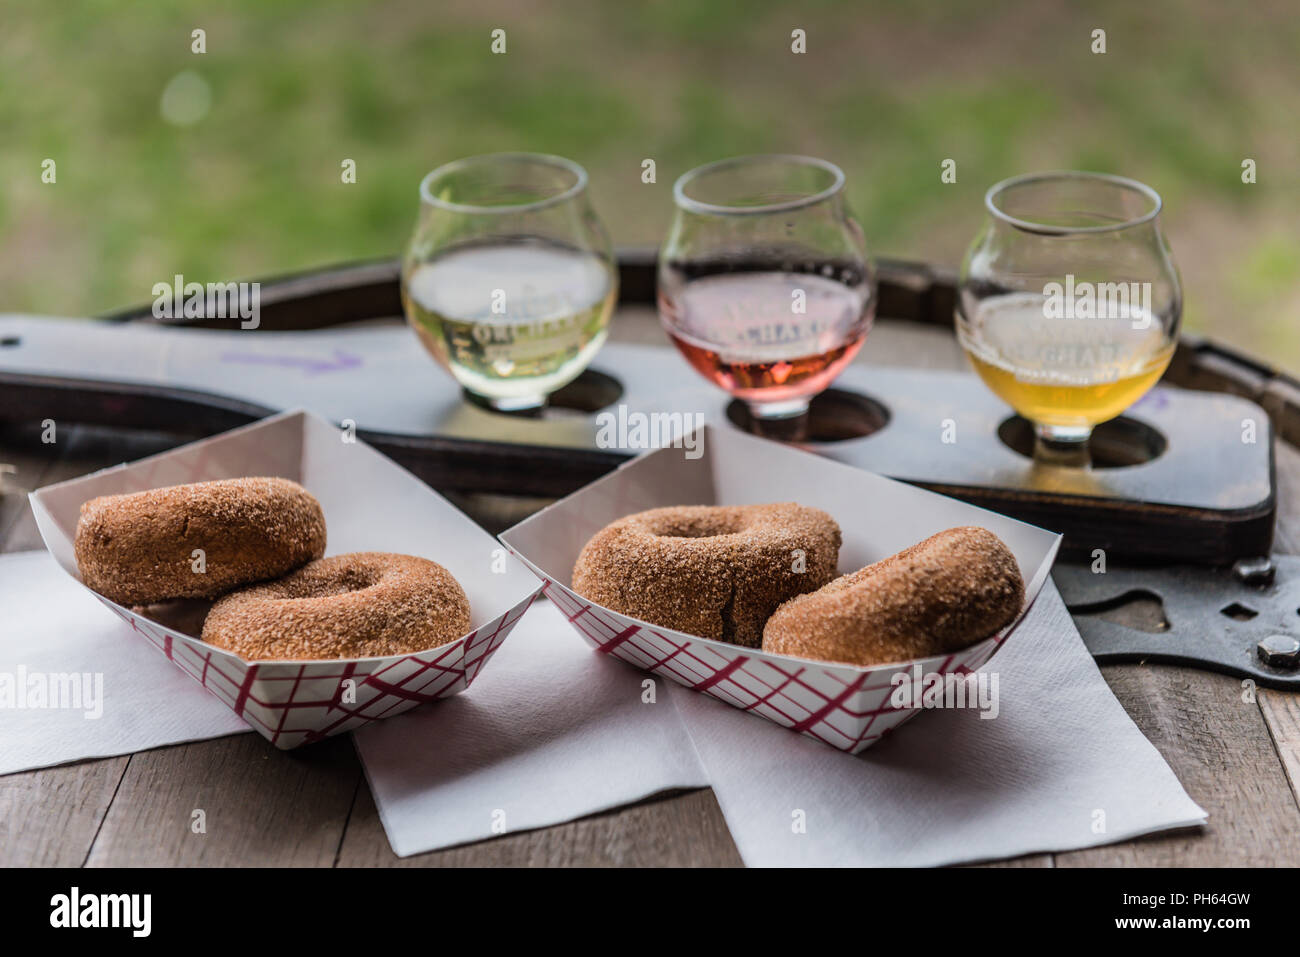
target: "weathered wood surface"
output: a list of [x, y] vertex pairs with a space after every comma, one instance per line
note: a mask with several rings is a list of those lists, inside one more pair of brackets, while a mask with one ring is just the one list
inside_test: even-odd
[[[285, 754], [251, 734], [1, 777], [0, 782], [0, 865], [314, 865], [318, 866], [589, 865], [736, 865], [741, 862], [711, 790], [679, 792], [563, 825], [398, 860], [388, 845], [349, 739], [336, 739]], [[1136, 723], [1170, 763], [1193, 798], [1210, 812], [1210, 827], [1070, 853], [1033, 855], [992, 866], [1024, 866], [1300, 864], [1300, 695], [1261, 692], [1256, 701], [1243, 701], [1241, 683], [1227, 677], [1164, 666], [1120, 665], [1103, 668], [1105, 678]], [[157, 451], [172, 441], [162, 436], [134, 437], [73, 428], [54, 446], [41, 446], [34, 431], [0, 432], [0, 461], [18, 466], [8, 485], [23, 491]], [[958, 369], [964, 360], [950, 334], [940, 328], [881, 322], [859, 361]], [[1300, 554], [1300, 453], [1279, 446], [1280, 513], [1277, 550]], [[24, 495], [10, 494], [0, 501], [0, 550], [14, 551], [41, 547]], [[470, 496], [461, 499], [488, 527], [504, 527], [538, 504]], [[662, 334], [648, 311], [634, 308], [619, 316], [616, 339], [660, 343]], [[206, 811], [206, 835], [191, 832], [194, 809]]]

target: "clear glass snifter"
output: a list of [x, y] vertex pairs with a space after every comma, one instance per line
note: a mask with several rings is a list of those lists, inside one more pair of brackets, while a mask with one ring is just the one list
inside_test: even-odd
[[1099, 173], [1060, 171], [1017, 176], [990, 187], [985, 198], [987, 215], [962, 264], [955, 320], [958, 339], [978, 374], [991, 390], [1035, 426], [1035, 459], [1046, 464], [1086, 468], [1090, 465], [1089, 440], [1095, 425], [1118, 416], [1145, 394], [1163, 374], [1174, 353], [1183, 308], [1180, 278], [1160, 226], [1161, 198], [1152, 188], [1134, 180]]
[[617, 267], [608, 237], [589, 200], [586, 170], [567, 159], [542, 154], [499, 153], [458, 160], [431, 171], [420, 184], [421, 212], [402, 261], [401, 288], [406, 317], [427, 350], [458, 381], [471, 400], [502, 412], [531, 412], [544, 406], [548, 396], [581, 374], [604, 342], [617, 294]]
[[825, 160], [795, 155], [756, 155], [723, 160], [697, 168], [681, 176], [674, 185], [675, 215], [658, 261], [658, 298], [660, 318], [672, 342], [699, 374], [746, 403], [757, 431], [766, 431], [764, 425], [806, 416], [811, 398], [826, 389], [858, 352], [872, 324], [876, 300], [875, 274], [860, 227], [845, 202], [843, 171]]

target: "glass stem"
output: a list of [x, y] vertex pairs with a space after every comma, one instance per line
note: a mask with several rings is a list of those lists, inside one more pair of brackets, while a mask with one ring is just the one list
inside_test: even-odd
[[808, 434], [810, 418], [810, 401], [807, 397], [776, 402], [746, 402], [750, 415], [750, 432], [763, 437], [779, 440], [795, 442], [806, 440]]
[[1047, 465], [1076, 468], [1089, 468], [1091, 464], [1089, 441], [1092, 431], [1091, 426], [1067, 427], [1035, 424], [1035, 435], [1034, 458], [1036, 462]]

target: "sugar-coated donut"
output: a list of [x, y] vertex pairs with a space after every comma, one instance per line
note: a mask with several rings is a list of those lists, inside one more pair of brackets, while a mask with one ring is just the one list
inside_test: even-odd
[[78, 566], [86, 586], [121, 605], [145, 605], [183, 598], [211, 598], [240, 586], [282, 575], [325, 553], [326, 525], [319, 502], [299, 484], [285, 479], [261, 477], [210, 481], [92, 499], [82, 504], [73, 545]]
[[761, 643], [764, 651], [861, 666], [899, 662], [955, 652], [994, 634], [1014, 620], [1024, 601], [1024, 583], [1014, 555], [998, 537], [984, 528], [969, 526], [945, 530], [892, 556], [836, 580], [817, 591], [794, 598], [781, 606], [767, 622]]
[[571, 577], [575, 592], [614, 611], [654, 624], [690, 634], [758, 648], [765, 621], [780, 604], [793, 596], [820, 588], [836, 575], [841, 533], [836, 521], [819, 509], [788, 503], [739, 506], [685, 506], [654, 509], [620, 518], [597, 533], [582, 550]]
[[458, 639], [470, 630], [470, 606], [462, 587], [442, 565], [420, 557], [374, 552], [344, 554], [315, 561], [281, 579], [236, 591], [215, 602], [203, 625], [201, 640], [251, 661], [379, 657], [423, 651]]

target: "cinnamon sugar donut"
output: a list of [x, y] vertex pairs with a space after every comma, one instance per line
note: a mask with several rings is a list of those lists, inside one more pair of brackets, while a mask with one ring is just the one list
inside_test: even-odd
[[[280, 576], [325, 553], [326, 524], [319, 502], [299, 484], [285, 479], [263, 477], [210, 481], [92, 499], [81, 506], [74, 544], [76, 562], [87, 587], [122, 605], [146, 605], [181, 598], [211, 598], [242, 585]], [[202, 550], [202, 572], [196, 568], [195, 550]]]
[[279, 580], [242, 589], [219, 599], [208, 614], [203, 626], [201, 640], [251, 661], [381, 657], [428, 650], [459, 638], [470, 630], [470, 607], [465, 593], [454, 577], [439, 564], [421, 557], [364, 551], [317, 560]]
[[1014, 555], [999, 538], [984, 528], [967, 526], [945, 530], [894, 555], [783, 604], [767, 622], [761, 643], [764, 651], [862, 666], [899, 662], [955, 652], [995, 634], [1017, 617], [1024, 600], [1024, 583]]
[[749, 647], [759, 647], [764, 623], [782, 601], [819, 588], [836, 576], [841, 534], [837, 524], [826, 512], [792, 503], [739, 506], [685, 506], [660, 508], [629, 515], [606, 526], [585, 545], [575, 565], [571, 582], [576, 593], [614, 611], [663, 627]]

